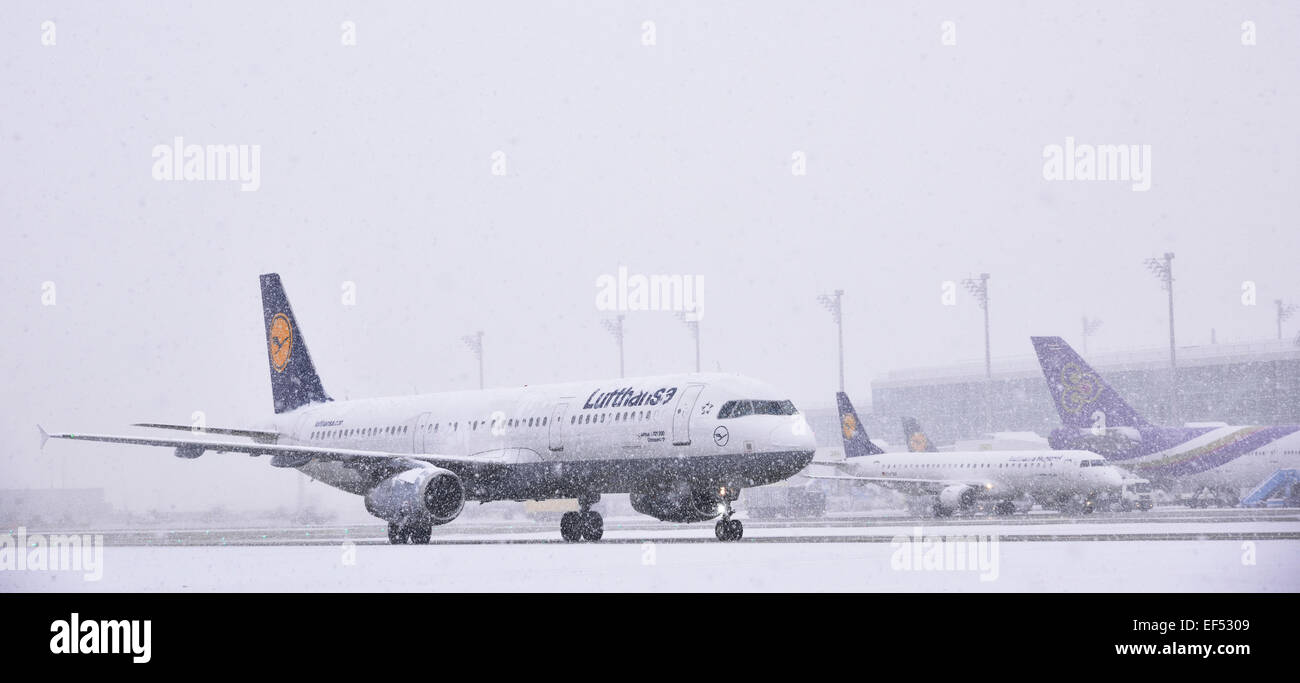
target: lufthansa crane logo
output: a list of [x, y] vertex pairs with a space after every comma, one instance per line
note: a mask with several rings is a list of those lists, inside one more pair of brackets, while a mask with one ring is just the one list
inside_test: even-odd
[[728, 443], [729, 439], [729, 430], [724, 426], [717, 426], [713, 433], [713, 440], [717, 446], [722, 447]]
[[275, 372], [282, 372], [286, 367], [290, 359], [294, 341], [292, 325], [285, 314], [281, 313], [274, 316], [271, 322], [269, 332], [270, 341], [269, 348], [271, 362]]
[[857, 422], [853, 415], [845, 415], [842, 420], [842, 428], [844, 439], [852, 439], [857, 431]]
[[909, 447], [912, 452], [924, 452], [929, 450], [929, 443], [925, 435], [919, 432], [916, 432], [909, 436]]

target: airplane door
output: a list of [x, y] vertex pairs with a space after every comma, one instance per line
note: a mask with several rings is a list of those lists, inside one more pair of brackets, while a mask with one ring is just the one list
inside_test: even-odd
[[677, 403], [673, 418], [673, 446], [691, 445], [689, 428], [691, 414], [704, 385], [700, 384], [694, 384], [686, 387]]
[[428, 452], [426, 449], [431, 439], [426, 438], [430, 435], [427, 430], [431, 428], [432, 418], [431, 413], [427, 412], [421, 414], [417, 419], [413, 435], [413, 453], [419, 454]]
[[549, 449], [553, 452], [558, 452], [563, 451], [565, 439], [565, 424], [563, 420], [567, 413], [568, 403], [558, 403], [554, 408], [551, 415], [549, 423]]

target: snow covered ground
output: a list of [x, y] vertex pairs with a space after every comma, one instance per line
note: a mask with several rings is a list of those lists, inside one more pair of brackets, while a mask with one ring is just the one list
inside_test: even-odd
[[[944, 537], [955, 550], [959, 534], [997, 534], [1008, 538], [1037, 536], [1039, 540], [1009, 540], [965, 546], [949, 561], [934, 552], [934, 544], [913, 541], [913, 527], [761, 528], [746, 531], [746, 541], [729, 545], [711, 541], [712, 529], [699, 526], [654, 532], [611, 529], [604, 544], [564, 544], [553, 531], [498, 534], [468, 533], [441, 536], [447, 543], [424, 546], [389, 546], [372, 537], [350, 541], [317, 537], [312, 544], [266, 545], [111, 546], [104, 548], [102, 580], [86, 582], [80, 572], [0, 571], [0, 592], [87, 591], [843, 591], [1184, 591], [1237, 592], [1300, 591], [1300, 540], [1155, 540], [1144, 538], [1129, 540], [1047, 540], [1101, 533], [1123, 535], [1188, 532], [1253, 535], [1296, 531], [1293, 523], [1244, 523], [1236, 524], [1163, 525], [1093, 524], [1026, 526], [975, 525], [924, 529], [923, 534]], [[860, 539], [856, 543], [831, 540], [828, 536]]]

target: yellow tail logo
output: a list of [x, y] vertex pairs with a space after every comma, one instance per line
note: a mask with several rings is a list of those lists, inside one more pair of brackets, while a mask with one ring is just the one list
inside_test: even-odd
[[857, 430], [857, 423], [855, 419], [852, 415], [845, 415], [842, 420], [842, 428], [844, 439], [852, 439]]
[[274, 316], [270, 325], [270, 341], [269, 348], [271, 363], [276, 372], [282, 372], [288, 364], [291, 354], [294, 340], [292, 326], [285, 314], [281, 313]]

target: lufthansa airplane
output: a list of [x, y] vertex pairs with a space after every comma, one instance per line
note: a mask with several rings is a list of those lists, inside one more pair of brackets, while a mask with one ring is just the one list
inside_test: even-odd
[[[579, 511], [566, 513], [559, 524], [565, 541], [597, 541], [603, 536], [603, 519], [591, 507], [603, 493], [628, 493], [635, 510], [663, 521], [694, 522], [717, 518], [716, 535], [722, 541], [740, 540], [744, 529], [731, 508], [742, 489], [781, 481], [802, 470], [813, 458], [814, 436], [793, 404], [764, 383], [732, 374], [686, 374], [334, 402], [324, 390], [277, 274], [261, 275], [261, 293], [275, 417], [252, 429], [208, 428], [196, 431], [240, 441], [41, 432], [42, 441], [53, 438], [174, 448], [176, 457], [195, 458], [208, 451], [270, 456], [271, 466], [292, 468], [335, 487], [363, 497], [367, 512], [387, 522], [390, 543], [429, 543], [432, 527], [454, 520], [468, 501], [578, 499]], [[135, 426], [190, 431], [189, 426], [143, 423]]]
[[845, 461], [816, 461], [820, 464], [835, 466], [844, 473], [836, 475], [804, 475], [814, 479], [837, 480], [884, 486], [910, 495], [928, 497], [933, 501], [934, 516], [951, 516], [955, 511], [972, 512], [981, 501], [993, 502], [994, 514], [1009, 515], [1020, 509], [1027, 511], [1036, 502], [1045, 506], [1091, 513], [1101, 499], [1119, 497], [1126, 482], [1123, 470], [1107, 465], [1104, 459], [1091, 452], [1046, 450], [1032, 451], [912, 452], [887, 453], [870, 441], [847, 395], [841, 391], [837, 395], [844, 445]]
[[1063, 425], [1051, 433], [1049, 440], [1053, 448], [1089, 450], [1105, 456], [1111, 462], [1159, 484], [1183, 483], [1199, 490], [1207, 488], [1220, 503], [1227, 505], [1237, 505], [1241, 488], [1256, 486], [1277, 470], [1300, 468], [1300, 425], [1248, 426], [1157, 426], [1149, 422], [1132, 407], [1060, 337], [1030, 337]]

